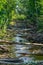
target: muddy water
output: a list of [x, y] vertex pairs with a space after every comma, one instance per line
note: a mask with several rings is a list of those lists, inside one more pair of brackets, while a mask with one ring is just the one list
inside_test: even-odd
[[[12, 58], [16, 59], [15, 58], [22, 60], [22, 62], [17, 62], [19, 63], [15, 62], [17, 63], [13, 62], [4, 62], [0, 61], [0, 65], [26, 65], [24, 64], [29, 65], [27, 64], [32, 65], [34, 64], [35, 65], [39, 63], [39, 64], [42, 63], [41, 65], [43, 65], [42, 61], [43, 63], [43, 46], [39, 46], [27, 45], [22, 45], [12, 44], [14, 45], [9, 45], [5, 46], [8, 50], [9, 48], [9, 52], [0, 53], [0, 58]], [[18, 40], [18, 42], [19, 42], [19, 41]], [[1, 57], [1, 56], [2, 56], [3, 57]]]

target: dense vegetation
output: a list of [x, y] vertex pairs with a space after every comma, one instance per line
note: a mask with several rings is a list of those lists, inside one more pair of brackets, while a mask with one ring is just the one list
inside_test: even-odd
[[[27, 24], [26, 25], [28, 29], [30, 24], [32, 28], [33, 26], [33, 28], [35, 32], [38, 31], [40, 32], [43, 31], [43, 0], [0, 0], [0, 31], [1, 29], [0, 35], [3, 33], [6, 33], [6, 29], [8, 28], [9, 24], [12, 24], [13, 26], [13, 23], [9, 23], [13, 20], [16, 20], [14, 19], [21, 21], [19, 20], [23, 21], [22, 20], [28, 20], [28, 22], [26, 21], [27, 23], [28, 24], [25, 23], [23, 24]], [[5, 34], [3, 34], [3, 35], [4, 35]]]
[[[43, 60], [43, 0], [0, 0], [0, 59], [1, 59], [0, 61], [1, 62], [1, 60], [2, 60], [3, 62], [2, 63], [5, 61], [6, 62], [9, 63], [10, 62], [10, 63], [15, 63], [15, 62], [17, 63], [17, 62], [20, 62], [21, 63], [20, 61], [19, 58], [23, 60], [24, 63], [26, 63], [26, 65], [29, 65], [27, 63], [30, 63], [30, 65], [36, 65], [36, 64], [38, 65], [37, 63], [34, 63], [32, 60], [36, 61], [36, 60], [39, 60], [38, 63], [39, 63], [39, 65], [42, 63], [42, 65], [43, 65], [43, 63], [42, 62], [43, 62], [43, 61], [42, 62], [40, 62], [40, 60]], [[1, 58], [7, 58], [5, 60], [4, 59], [1, 59]], [[22, 64], [22, 65], [25, 65], [25, 64]], [[17, 58], [17, 60], [15, 58]], [[14, 62], [14, 60], [16, 61]], [[1, 64], [4, 65], [4, 64]], [[40, 44], [40, 43], [42, 43]], [[30, 42], [30, 43], [29, 43]], [[7, 59], [7, 60], [6, 60]], [[10, 60], [9, 60], [10, 59]], [[3, 61], [4, 60], [4, 61]], [[26, 62], [25, 62], [26, 61]], [[29, 61], [29, 62], [28, 61]], [[32, 62], [31, 61], [32, 61]], [[8, 65], [9, 65], [9, 64]]]

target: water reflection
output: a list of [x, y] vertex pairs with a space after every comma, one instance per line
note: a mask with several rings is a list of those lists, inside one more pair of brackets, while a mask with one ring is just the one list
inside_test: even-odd
[[[37, 61], [40, 60], [41, 61], [43, 60], [43, 55], [40, 55], [40, 54], [37, 55], [37, 54], [32, 54], [34, 50], [36, 49], [36, 47], [37, 47], [37, 51], [38, 49], [40, 50], [39, 47], [36, 46], [36, 47], [33, 46], [25, 46], [25, 45], [14, 45], [13, 50], [15, 50], [14, 54], [16, 54], [16, 57], [17, 57], [21, 59], [24, 61], [24, 63], [27, 63], [31, 61], [37, 60]], [[34, 48], [33, 50], [32, 48]], [[30, 49], [31, 49], [31, 50]], [[38, 52], [38, 51], [37, 52]]]
[[25, 39], [17, 36], [18, 37], [14, 37], [12, 40], [16, 42], [25, 43], [27, 43], [29, 41]]
[[[17, 44], [10, 45], [6, 47], [9, 48], [9, 52], [8, 53], [3, 53], [2, 55], [5, 55], [4, 58], [6, 58], [7, 57], [7, 58], [18, 58], [23, 60], [23, 63], [29, 63], [30, 61], [43, 61], [43, 47], [42, 46], [31, 46], [31, 45], [29, 45], [27, 46], [27, 45], [17, 45]], [[0, 65], [13, 65], [13, 63], [10, 62], [10, 63], [5, 63], [5, 62], [2, 62], [6, 64], [3, 64], [0, 62]], [[21, 40], [21, 38], [19, 37], [20, 39], [18, 40], [18, 38], [16, 37], [17, 42], [19, 42], [19, 40]], [[18, 63], [16, 63], [17, 65], [20, 65]], [[23, 38], [22, 41], [24, 41]], [[27, 41], [25, 40], [25, 42]], [[8, 55], [6, 56], [6, 54]], [[13, 39], [14, 40], [14, 39]], [[1, 55], [1, 54], [0, 54]], [[8, 57], [7, 56], [8, 56]], [[15, 65], [15, 64], [14, 64]], [[21, 65], [21, 64], [20, 64]]]

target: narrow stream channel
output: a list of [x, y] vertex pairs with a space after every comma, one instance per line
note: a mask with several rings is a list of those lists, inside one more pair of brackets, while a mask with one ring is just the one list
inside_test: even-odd
[[[8, 54], [10, 56], [8, 58], [14, 58], [14, 59], [17, 58], [23, 61], [23, 62], [18, 62], [18, 63], [16, 63], [13, 61], [13, 62], [2, 62], [2, 61], [0, 61], [0, 65], [23, 65], [26, 64], [26, 65], [33, 65], [33, 64], [36, 65], [37, 63], [42, 63], [42, 64], [39, 65], [43, 65], [42, 61], [43, 62], [43, 46], [31, 46], [31, 45], [17, 45], [17, 44], [14, 44], [9, 46], [10, 47], [10, 51]], [[19, 42], [20, 41], [20, 42], [27, 42], [27, 40], [24, 39], [24, 41], [23, 38], [20, 38], [20, 37], [16, 37], [16, 40], [14, 36], [13, 41]], [[22, 39], [22, 40], [19, 40]], [[20, 39], [19, 38], [20, 38]], [[23, 41], [22, 40], [23, 40]], [[6, 54], [7, 54], [7, 53]]]

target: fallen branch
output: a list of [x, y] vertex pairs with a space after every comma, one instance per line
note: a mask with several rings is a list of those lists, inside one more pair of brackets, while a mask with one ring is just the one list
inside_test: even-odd
[[12, 45], [13, 44], [24, 45], [34, 45], [43, 46], [43, 44], [39, 43], [23, 43], [19, 42], [11, 41], [0, 40], [0, 43], [4, 43]]

